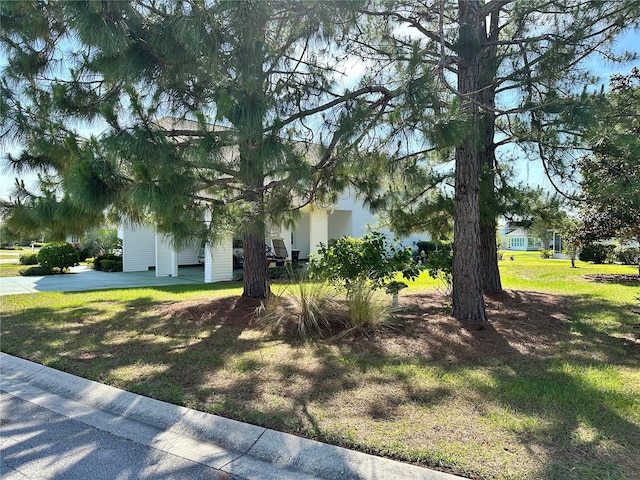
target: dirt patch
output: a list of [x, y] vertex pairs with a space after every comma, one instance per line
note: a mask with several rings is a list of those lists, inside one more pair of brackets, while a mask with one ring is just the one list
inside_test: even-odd
[[170, 317], [174, 320], [178, 320], [178, 324], [192, 324], [223, 325], [245, 327], [249, 325], [254, 318], [256, 311], [265, 300], [235, 296], [216, 298], [207, 301], [197, 300], [190, 300], [167, 304], [157, 308], [156, 313], [163, 317]]
[[388, 354], [403, 355], [417, 355], [430, 360], [445, 360], [452, 363], [472, 363], [484, 357], [507, 359], [517, 355], [543, 356], [567, 336], [565, 305], [560, 297], [539, 293], [506, 291], [485, 297], [489, 322], [474, 323], [458, 321], [450, 315], [448, 298], [438, 294], [418, 294], [402, 296], [400, 304], [403, 310], [398, 315], [398, 326], [396, 330], [385, 330], [379, 333], [373, 342], [364, 341]]
[[[489, 322], [475, 323], [461, 322], [451, 317], [448, 298], [437, 293], [404, 295], [400, 297], [400, 311], [396, 314], [393, 328], [382, 329], [372, 337], [344, 339], [337, 343], [347, 342], [360, 350], [387, 355], [410, 356], [416, 355], [429, 360], [442, 360], [454, 363], [472, 363], [484, 357], [490, 357], [504, 359], [519, 355], [542, 357], [557, 347], [558, 343], [568, 338], [565, 309], [568, 308], [564, 298], [542, 293], [505, 291], [485, 297]], [[156, 310], [159, 315], [171, 317], [176, 327], [183, 328], [187, 325], [221, 325], [243, 329], [256, 322], [256, 310], [261, 304], [261, 300], [239, 297], [225, 297], [202, 301], [187, 301], [165, 305]]]
[[591, 281], [602, 283], [623, 283], [640, 284], [640, 275], [628, 274], [587, 274], [582, 277]]

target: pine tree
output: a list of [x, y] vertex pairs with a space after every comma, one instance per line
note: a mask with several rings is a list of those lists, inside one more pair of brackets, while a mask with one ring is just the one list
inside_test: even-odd
[[[43, 1], [2, 3], [2, 45], [11, 60], [3, 72], [3, 138], [16, 134], [25, 150], [16, 163], [59, 173], [62, 191], [89, 215], [108, 208], [134, 221], [150, 220], [180, 243], [198, 234], [212, 242], [229, 235], [243, 235], [245, 252], [244, 296], [265, 297], [269, 292], [264, 254], [265, 222], [277, 224], [291, 220], [297, 208], [331, 192], [333, 174], [344, 158], [343, 151], [360, 136], [392, 93], [386, 87], [368, 86], [348, 92], [333, 80], [341, 76], [340, 39], [354, 25], [357, 17], [351, 5], [340, 2], [311, 3], [291, 0], [206, 2], [141, 0], [124, 2], [85, 2]], [[87, 122], [102, 129], [101, 134], [83, 139]], [[42, 156], [36, 147], [44, 144]]]
[[[620, 32], [638, 25], [640, 5], [637, 1], [606, 1], [490, 0], [486, 2], [478, 0], [410, 0], [377, 3], [366, 12], [386, 35], [386, 41], [370, 44], [371, 56], [382, 62], [409, 65], [420, 63], [423, 70], [430, 70], [436, 77], [435, 81], [449, 92], [450, 105], [464, 116], [465, 133], [457, 138], [455, 149], [455, 172], [454, 193], [455, 215], [453, 289], [454, 316], [462, 320], [485, 320], [482, 290], [500, 290], [501, 284], [497, 265], [496, 218], [504, 207], [498, 187], [514, 188], [505, 184], [512, 156], [503, 154], [507, 145], [524, 155], [540, 160], [548, 176], [561, 191], [562, 182], [571, 180], [568, 160], [584, 139], [566, 128], [570, 116], [583, 114], [577, 93], [597, 80], [586, 70], [585, 60], [599, 54], [610, 60], [620, 60], [611, 51], [612, 42]], [[461, 117], [450, 113], [441, 118], [445, 121], [454, 119], [457, 125]], [[425, 139], [433, 140], [433, 128], [426, 127]], [[406, 105], [407, 110], [417, 110], [415, 105]], [[415, 148], [424, 152], [424, 145]], [[402, 151], [402, 158], [411, 157]]]

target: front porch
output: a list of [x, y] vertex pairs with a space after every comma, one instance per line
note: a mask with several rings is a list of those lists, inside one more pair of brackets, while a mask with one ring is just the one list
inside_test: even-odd
[[[216, 244], [207, 244], [203, 247], [195, 244], [182, 249], [176, 249], [172, 244], [171, 237], [161, 233], [150, 227], [127, 225], [121, 225], [118, 232], [123, 244], [123, 272], [154, 272], [156, 277], [181, 277], [185, 267], [203, 264], [202, 275], [205, 283], [212, 283], [220, 281], [228, 281], [234, 279], [234, 243], [232, 237]], [[273, 249], [273, 240], [281, 240], [287, 251], [287, 261], [293, 261], [293, 251], [300, 260], [308, 259], [310, 255], [318, 252], [321, 244], [327, 244], [330, 238], [337, 238], [351, 234], [352, 224], [352, 216], [350, 211], [316, 208], [307, 208], [302, 210], [294, 229], [269, 225], [265, 232], [265, 243]]]

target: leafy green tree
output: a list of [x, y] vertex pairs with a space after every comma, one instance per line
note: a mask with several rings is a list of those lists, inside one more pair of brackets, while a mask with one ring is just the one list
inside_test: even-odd
[[611, 91], [601, 96], [603, 101], [600, 108], [595, 113], [595, 122], [588, 134], [591, 152], [578, 160], [577, 165], [581, 174], [580, 186], [582, 190], [581, 205], [581, 216], [583, 223], [583, 235], [586, 242], [616, 238], [640, 241], [640, 70], [634, 68], [630, 74], [624, 76], [618, 75], [611, 78]]
[[112, 253], [114, 250], [122, 248], [122, 243], [117, 234], [117, 228], [113, 227], [103, 227], [90, 230], [81, 239], [79, 247], [84, 251], [87, 256], [92, 257], [102, 253]]
[[563, 246], [563, 250], [569, 257], [571, 261], [571, 268], [576, 268], [575, 261], [578, 257], [584, 244], [583, 242], [582, 227], [582, 222], [578, 219], [566, 217], [563, 221], [559, 231], [561, 236]]
[[413, 258], [411, 249], [396, 243], [388, 242], [382, 233], [374, 232], [360, 238], [346, 237], [341, 238], [329, 245], [321, 245], [319, 255], [312, 258], [309, 267], [311, 275], [325, 279], [346, 289], [348, 297], [352, 293], [354, 286], [370, 283], [374, 288], [383, 288], [392, 282], [398, 273], [409, 279], [416, 278], [419, 274], [419, 267]]
[[[118, 215], [134, 221], [153, 221], [161, 232], [171, 233], [178, 244], [199, 235], [213, 242], [232, 235], [244, 236], [244, 296], [264, 297], [269, 293], [264, 249], [265, 222], [278, 224], [292, 220], [296, 208], [329, 194], [345, 150], [377, 119], [374, 113], [394, 95], [387, 87], [370, 85], [349, 92], [333, 79], [341, 76], [341, 39], [358, 18], [351, 5], [343, 2], [304, 2], [292, 0], [203, 2], [148, 0], [105, 2], [38, 1], [2, 2], [0, 43], [8, 54], [9, 63], [3, 70], [1, 115], [3, 120], [2, 138], [15, 136], [24, 148], [22, 154], [8, 160], [19, 167], [59, 173], [60, 189], [84, 214], [97, 216], [111, 206]], [[87, 136], [86, 123], [101, 127], [100, 136]]]
[[[506, 186], [513, 154], [538, 159], [549, 177], [559, 189], [570, 176], [566, 167], [569, 156], [584, 140], [565, 126], [588, 113], [579, 90], [596, 81], [585, 67], [585, 59], [603, 53], [607, 59], [625, 59], [612, 54], [611, 43], [620, 32], [638, 25], [640, 7], [636, 1], [573, 0], [558, 2], [543, 0], [475, 0], [443, 1], [378, 1], [366, 11], [375, 24], [369, 31], [383, 32], [386, 41], [370, 42], [369, 56], [380, 61], [379, 74], [396, 75], [398, 70], [432, 72], [435, 82], [449, 93], [434, 120], [441, 120], [441, 128], [425, 127], [423, 140], [414, 149], [416, 156], [399, 151], [397, 169], [417, 165], [430, 169], [429, 148], [442, 144], [453, 148], [453, 153], [445, 158], [454, 164], [454, 181], [447, 189], [454, 204], [453, 314], [457, 319], [481, 321], [486, 319], [482, 290], [499, 290], [501, 286], [497, 264], [496, 217], [500, 214], [501, 196], [496, 194], [498, 187]], [[420, 103], [407, 105], [405, 109], [420, 115]], [[433, 188], [424, 184], [425, 199], [430, 202]], [[388, 68], [389, 61], [400, 66], [396, 70]], [[410, 124], [413, 130], [420, 131], [418, 122]], [[428, 100], [415, 94], [416, 102]]]

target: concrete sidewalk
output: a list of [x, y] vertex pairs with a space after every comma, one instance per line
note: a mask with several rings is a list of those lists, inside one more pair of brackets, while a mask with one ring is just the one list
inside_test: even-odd
[[163, 286], [186, 284], [202, 284], [204, 280], [203, 267], [180, 267], [178, 277], [156, 277], [154, 271], [138, 272], [106, 272], [96, 271], [83, 266], [70, 268], [71, 273], [55, 275], [26, 277], [8, 277], [0, 278], [0, 295], [7, 295], [44, 292], [79, 291], [118, 288], [129, 288]]
[[[88, 478], [116, 478], [104, 475], [105, 464], [95, 460], [101, 447], [110, 459], [107, 465], [117, 462], [117, 478], [212, 478], [273, 480], [336, 479], [345, 480], [366, 479], [459, 480], [459, 477], [337, 447], [147, 398], [81, 378], [12, 356], [0, 353], [0, 390], [3, 394], [0, 430], [2, 437], [2, 472], [16, 478], [34, 478], [28, 474], [45, 450], [53, 447], [31, 443], [25, 452], [20, 450], [20, 444], [27, 445], [24, 435], [30, 435], [23, 427], [26, 418], [42, 418], [39, 430], [62, 428], [81, 430], [67, 422], [45, 420], [56, 415], [92, 427], [90, 432], [82, 432], [92, 443], [83, 451], [94, 453], [84, 455], [77, 436], [58, 434], [60, 454], [72, 456], [67, 463]], [[38, 479], [63, 478], [52, 467], [61, 463], [59, 458], [38, 467]], [[131, 448], [142, 453], [135, 455], [110, 455], [127, 447], [116, 443], [118, 439], [126, 439]], [[171, 471], [192, 472], [191, 476], [172, 475], [162, 470], [164, 464]], [[153, 465], [140, 461], [141, 454], [153, 457]], [[74, 444], [71, 450], [63, 442]], [[29, 417], [28, 410], [36, 413]]]

